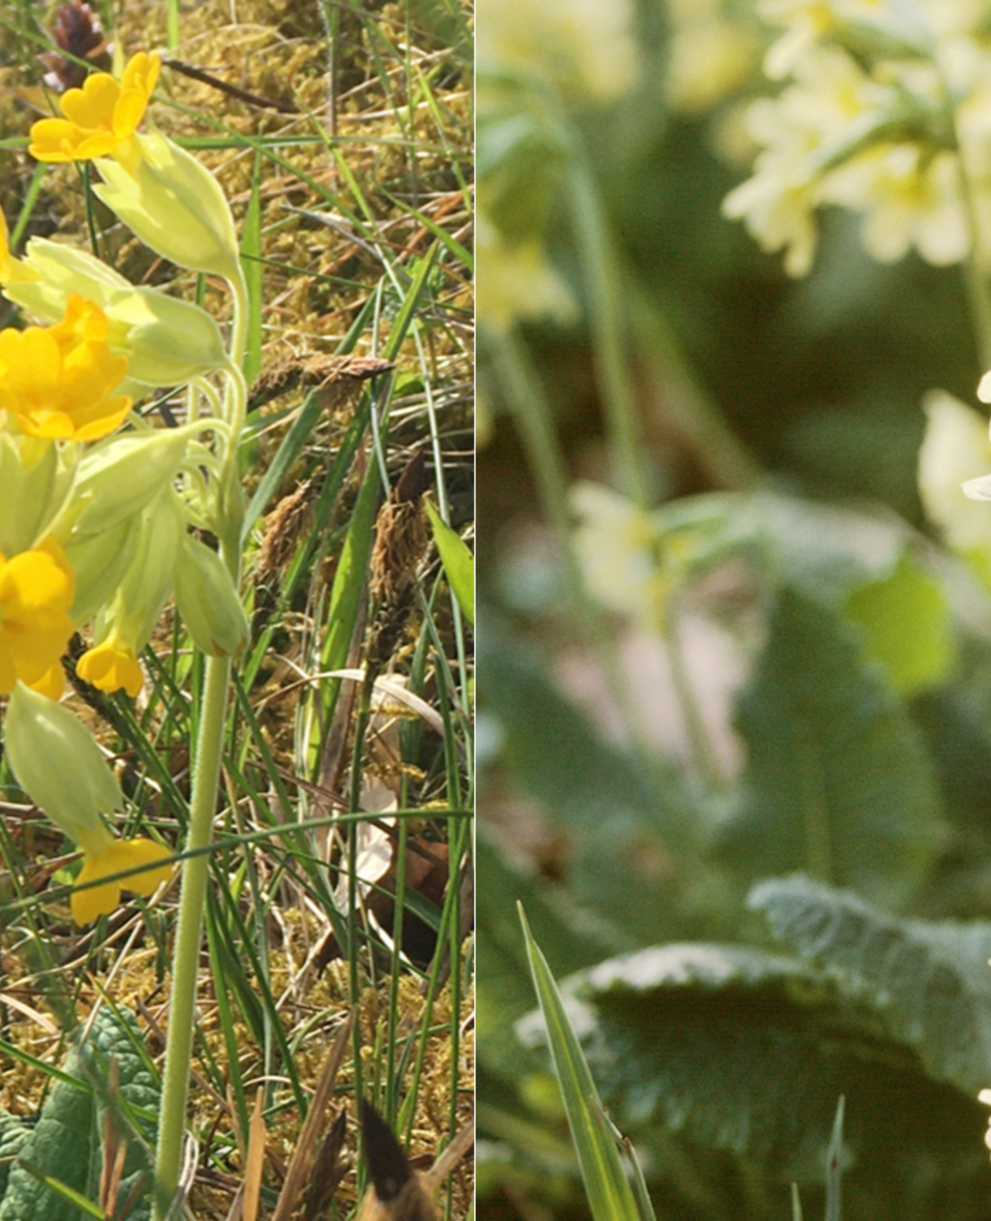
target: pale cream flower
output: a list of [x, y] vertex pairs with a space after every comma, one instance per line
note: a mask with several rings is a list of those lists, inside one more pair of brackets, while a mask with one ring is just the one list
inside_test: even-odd
[[873, 42], [880, 48], [887, 45], [896, 46], [903, 42], [914, 47], [925, 47], [928, 42], [928, 25], [924, 11], [906, 0], [896, 8], [887, 0], [760, 0], [757, 11], [769, 24], [786, 26], [785, 33], [768, 49], [764, 65], [765, 72], [771, 79], [782, 79], [795, 69], [797, 63], [823, 40], [831, 38], [844, 45], [854, 43], [860, 46]]
[[815, 211], [818, 202], [816, 181], [804, 169], [800, 159], [775, 156], [765, 151], [758, 157], [755, 175], [733, 190], [723, 202], [723, 214], [731, 219], [743, 219], [751, 235], [766, 253], [785, 250], [784, 266], [787, 273], [794, 277], [806, 276], [813, 263], [817, 239]]
[[496, 330], [507, 330], [515, 321], [527, 318], [550, 317], [565, 321], [576, 315], [576, 306], [565, 282], [547, 261], [543, 245], [538, 237], [530, 237], [511, 245], [482, 209], [478, 209], [476, 216], [477, 303], [479, 320]]
[[[991, 1089], [984, 1089], [979, 1092], [978, 1100], [985, 1105], [991, 1106]], [[985, 1134], [984, 1140], [987, 1147], [991, 1151], [991, 1121], [989, 1121], [989, 1127]]]
[[598, 0], [500, 0], [479, 24], [477, 35], [477, 55], [480, 66], [491, 68], [511, 66], [549, 78], [561, 92], [590, 101], [607, 101], [623, 94], [639, 75], [638, 51], [631, 30], [634, 14], [633, 0], [615, 0], [607, 5]]
[[654, 635], [663, 633], [671, 582], [670, 575], [663, 570], [657, 527], [649, 514], [637, 508], [630, 500], [606, 487], [589, 482], [580, 482], [572, 487], [571, 502], [580, 522], [575, 533], [575, 546], [589, 590], [603, 605], [632, 619], [642, 631]]
[[964, 260], [970, 248], [970, 236], [962, 198], [962, 186], [957, 155], [945, 150], [929, 156], [918, 144], [880, 144], [859, 155], [829, 175], [822, 185], [821, 199], [864, 211], [862, 238], [869, 253], [880, 262], [895, 262], [914, 246], [925, 260], [940, 267]]
[[753, 139], [764, 148], [756, 158], [754, 176], [730, 192], [723, 204], [723, 214], [732, 219], [743, 219], [749, 231], [765, 251], [785, 250], [785, 270], [794, 277], [809, 272], [815, 253], [817, 230], [815, 211], [821, 200], [821, 186], [828, 164], [829, 149], [841, 149], [844, 138], [855, 145], [862, 133], [892, 104], [893, 90], [868, 78], [851, 56], [836, 48], [820, 48], [801, 61], [799, 78], [775, 99], [760, 99], [747, 110], [747, 125]]
[[962, 487], [965, 482], [986, 477], [991, 468], [991, 443], [988, 432], [988, 421], [980, 413], [945, 391], [936, 389], [928, 392], [923, 401], [923, 409], [927, 417], [926, 430], [918, 459], [918, 484], [921, 499], [929, 520], [939, 528], [947, 544], [956, 551], [988, 550], [991, 545], [991, 511], [987, 504], [968, 499]]

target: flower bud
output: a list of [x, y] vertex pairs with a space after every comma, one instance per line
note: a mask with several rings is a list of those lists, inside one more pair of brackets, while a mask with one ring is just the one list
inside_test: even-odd
[[218, 554], [188, 533], [184, 538], [176, 573], [175, 592], [176, 603], [185, 625], [198, 649], [212, 656], [235, 656], [241, 652], [248, 638], [248, 625], [243, 606], [230, 573]]
[[95, 162], [104, 182], [93, 190], [148, 247], [178, 265], [235, 280], [241, 276], [237, 238], [228, 202], [212, 174], [200, 162], [160, 133], [133, 136], [139, 155], [126, 165], [119, 161], [101, 158]]
[[138, 532], [136, 518], [130, 517], [96, 534], [73, 533], [64, 547], [66, 556], [76, 576], [76, 589], [71, 614], [75, 623], [81, 625], [92, 619], [112, 598], [134, 554]]
[[88, 852], [105, 846], [112, 838], [102, 818], [102, 814], [124, 809], [124, 798], [117, 781], [92, 736], [75, 716], [58, 704], [18, 682], [13, 691], [5, 721], [6, 755], [18, 783], [63, 833]]
[[66, 536], [72, 528], [81, 535], [99, 534], [142, 511], [174, 480], [189, 442], [200, 431], [197, 425], [157, 430], [114, 437], [88, 451], [80, 461], [72, 501], [55, 526], [56, 531]]
[[[117, 840], [105, 824], [103, 814], [124, 809], [123, 793], [93, 737], [73, 715], [58, 704], [18, 683], [12, 694], [5, 722], [6, 755], [19, 784], [60, 830], [83, 850], [84, 862], [76, 883], [87, 888], [73, 890], [71, 908], [74, 920], [81, 925], [113, 911], [119, 903], [122, 886], [148, 896], [172, 873], [168, 848], [144, 838]], [[93, 883], [140, 867], [143, 871], [130, 878]]]
[[185, 527], [181, 505], [175, 492], [169, 488], [145, 509], [138, 524], [133, 554], [111, 599], [96, 618], [95, 643], [77, 662], [77, 672], [80, 678], [101, 690], [111, 692], [122, 689], [135, 698], [140, 692], [144, 679], [138, 659], [139, 652], [147, 644], [172, 589]]
[[39, 444], [32, 438], [4, 431], [0, 435], [0, 512], [0, 553], [10, 556], [27, 550], [48, 533], [51, 523], [65, 505], [72, 488], [73, 477], [78, 455], [78, 447], [59, 447], [45, 443]]

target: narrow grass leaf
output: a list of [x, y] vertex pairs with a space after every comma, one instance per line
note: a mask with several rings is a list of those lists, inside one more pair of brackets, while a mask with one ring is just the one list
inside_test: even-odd
[[446, 523], [429, 500], [424, 500], [437, 547], [448, 581], [462, 612], [469, 622], [474, 626], [474, 564], [471, 552], [459, 535]]
[[260, 186], [261, 157], [256, 153], [252, 178], [252, 187], [244, 223], [240, 250], [242, 266], [248, 290], [248, 312], [246, 345], [243, 366], [244, 375], [249, 384], [256, 379], [261, 369], [262, 355], [263, 260], [262, 253]]
[[561, 996], [544, 956], [532, 936], [521, 904], [519, 910], [535, 989], [547, 1028], [548, 1042], [577, 1154], [590, 1209], [595, 1221], [641, 1221], [641, 1216], [584, 1055], [567, 1016]]

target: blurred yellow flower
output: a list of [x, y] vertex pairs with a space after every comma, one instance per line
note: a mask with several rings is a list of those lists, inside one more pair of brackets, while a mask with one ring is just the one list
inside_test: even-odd
[[762, 27], [751, 9], [717, 0], [668, 0], [667, 6], [671, 27], [665, 90], [669, 102], [675, 109], [691, 113], [699, 113], [712, 109], [751, 80], [759, 63], [764, 42]]
[[10, 694], [18, 680], [51, 698], [58, 698], [63, 688], [63, 677], [59, 661], [74, 630], [74, 625], [69, 613], [75, 593], [74, 575], [62, 550], [55, 541], [49, 540], [8, 559], [0, 553], [0, 694]]
[[118, 635], [113, 634], [104, 641], [86, 651], [79, 659], [77, 666], [77, 674], [84, 681], [100, 690], [110, 693], [123, 689], [133, 698], [140, 694], [145, 677], [137, 660], [135, 649]]
[[578, 311], [566, 283], [549, 262], [539, 237], [529, 237], [517, 243], [509, 242], [481, 208], [476, 215], [476, 252], [478, 267], [478, 313], [481, 321], [497, 330], [507, 331], [515, 321], [529, 318], [550, 317], [562, 322], [571, 320]]
[[6, 410], [21, 433], [48, 440], [91, 441], [117, 430], [128, 414], [132, 401], [128, 396], [112, 394], [127, 372], [127, 358], [113, 355], [107, 342], [108, 320], [96, 304], [71, 294], [62, 321], [51, 327], [8, 328], [0, 332], [0, 407]]
[[650, 514], [640, 509], [630, 500], [609, 488], [582, 480], [571, 488], [571, 503], [578, 520], [574, 543], [589, 591], [606, 607], [631, 618], [641, 631], [649, 635], [664, 635], [670, 593], [673, 587], [672, 572], [662, 551], [660, 533]]
[[477, 58], [484, 67], [511, 66], [549, 78], [564, 92], [584, 102], [608, 101], [623, 95], [640, 76], [639, 52], [632, 33], [636, 10], [631, 0], [617, 0], [607, 5], [598, 0], [542, 0], [535, 4], [528, 0], [501, 0], [478, 27]]
[[822, 190], [822, 202], [833, 202], [863, 211], [862, 234], [865, 249], [880, 262], [899, 261], [913, 245], [926, 261], [940, 267], [964, 260], [971, 245], [958, 157], [947, 149], [934, 154], [914, 144], [880, 144], [846, 163], [827, 178]]
[[31, 128], [29, 151], [38, 161], [57, 162], [84, 160], [126, 152], [125, 146], [141, 122], [157, 80], [161, 64], [158, 54], [141, 52], [130, 58], [120, 83], [109, 73], [93, 73], [86, 78], [83, 87], [68, 90], [59, 101], [64, 118], [48, 118], [37, 121]]

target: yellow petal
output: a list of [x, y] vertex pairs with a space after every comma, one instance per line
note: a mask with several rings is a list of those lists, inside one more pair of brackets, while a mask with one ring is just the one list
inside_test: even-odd
[[70, 899], [70, 906], [73, 919], [77, 925], [84, 925], [96, 920], [99, 916], [111, 914], [120, 904], [121, 890], [119, 883], [109, 882], [84, 890], [73, 890]]
[[66, 119], [76, 126], [85, 129], [112, 128], [114, 109], [121, 92], [119, 83], [109, 73], [94, 73], [87, 77], [82, 87], [68, 90], [61, 99], [60, 107]]
[[[86, 855], [71, 897], [71, 906], [73, 917], [77, 924], [87, 924], [99, 916], [110, 914], [119, 906], [123, 887], [149, 897], [159, 885], [171, 876], [173, 866], [167, 861], [171, 854], [166, 847], [143, 837], [126, 840], [114, 840], [97, 852]], [[145, 871], [132, 877], [109, 881], [80, 890], [80, 887], [140, 867], [146, 867]]]
[[143, 687], [144, 677], [133, 651], [121, 642], [110, 639], [84, 652], [77, 663], [77, 674], [84, 681], [101, 690], [110, 693], [122, 688], [132, 697], [136, 697]]
[[54, 701], [58, 701], [62, 696], [65, 685], [65, 675], [60, 662], [56, 662], [46, 670], [40, 678], [28, 684], [31, 689]]

